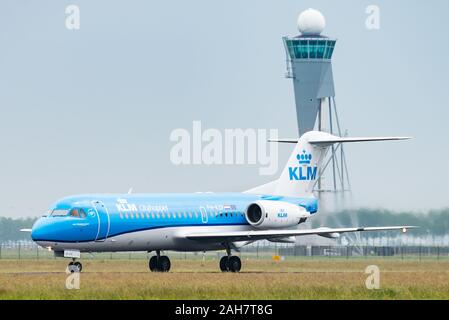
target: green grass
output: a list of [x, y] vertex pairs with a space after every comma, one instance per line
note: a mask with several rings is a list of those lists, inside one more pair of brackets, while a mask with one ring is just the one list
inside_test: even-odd
[[[269, 260], [244, 259], [242, 272], [238, 274], [218, 272], [218, 260], [210, 258], [204, 261], [200, 259], [172, 259], [172, 270], [168, 273], [152, 273], [148, 271], [146, 261], [141, 259], [129, 260], [83, 260], [84, 269], [80, 276], [80, 290], [68, 290], [65, 286], [66, 277], [65, 270], [67, 261], [63, 259], [31, 260], [0, 260], [0, 299], [449, 299], [449, 260], [428, 260], [424, 261], [392, 259], [343, 259], [339, 258], [291, 259], [280, 262]], [[381, 273], [379, 290], [368, 290], [365, 286], [365, 280], [368, 275], [364, 273], [366, 267], [373, 264], [379, 266]]]

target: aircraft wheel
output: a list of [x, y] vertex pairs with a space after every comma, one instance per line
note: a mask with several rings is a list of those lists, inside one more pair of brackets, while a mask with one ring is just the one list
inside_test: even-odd
[[77, 261], [75, 262], [74, 263], [74, 267], [75, 265], [78, 269], [78, 272], [81, 272], [83, 267], [81, 263]]
[[223, 272], [228, 272], [229, 270], [229, 260], [228, 256], [223, 256], [220, 260], [220, 270]]
[[157, 264], [157, 256], [152, 256], [149, 261], [149, 269], [153, 272], [158, 271]]
[[168, 272], [170, 270], [171, 264], [171, 263], [168, 257], [166, 256], [162, 256], [159, 258], [158, 265], [158, 270], [162, 272]]
[[229, 259], [229, 270], [232, 272], [239, 272], [241, 269], [241, 261], [239, 257], [237, 256], [231, 256]]
[[70, 261], [67, 268], [70, 273], [81, 272], [82, 268], [82, 266], [80, 262], [76, 262]]

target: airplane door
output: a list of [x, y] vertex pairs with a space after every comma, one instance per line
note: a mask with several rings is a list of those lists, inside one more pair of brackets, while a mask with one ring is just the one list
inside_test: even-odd
[[200, 207], [201, 214], [202, 220], [203, 223], [207, 223], [208, 221], [208, 216], [205, 208], [204, 207]]
[[110, 219], [108, 211], [106, 207], [102, 201], [93, 201], [92, 203], [96, 212], [98, 224], [98, 229], [97, 234], [95, 240], [96, 241], [100, 242], [105, 241], [109, 234], [110, 228]]

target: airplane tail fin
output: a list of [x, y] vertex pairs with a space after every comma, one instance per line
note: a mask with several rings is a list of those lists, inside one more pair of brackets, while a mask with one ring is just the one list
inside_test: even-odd
[[282, 196], [299, 197], [313, 197], [312, 192], [319, 177], [321, 167], [328, 151], [330, 146], [341, 143], [382, 141], [401, 140], [411, 139], [407, 137], [387, 137], [355, 138], [339, 137], [324, 132], [313, 131], [305, 133], [300, 139], [286, 139], [270, 140], [271, 142], [296, 144], [289, 159], [278, 180], [269, 183], [246, 191], [246, 193], [257, 194], [270, 194]]

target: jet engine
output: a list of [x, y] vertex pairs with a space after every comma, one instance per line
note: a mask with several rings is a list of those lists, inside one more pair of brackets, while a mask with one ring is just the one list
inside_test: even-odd
[[248, 206], [245, 213], [246, 220], [251, 225], [259, 229], [281, 228], [292, 227], [304, 222], [310, 214], [307, 210], [300, 206], [286, 202], [267, 200], [263, 200], [252, 203]]

